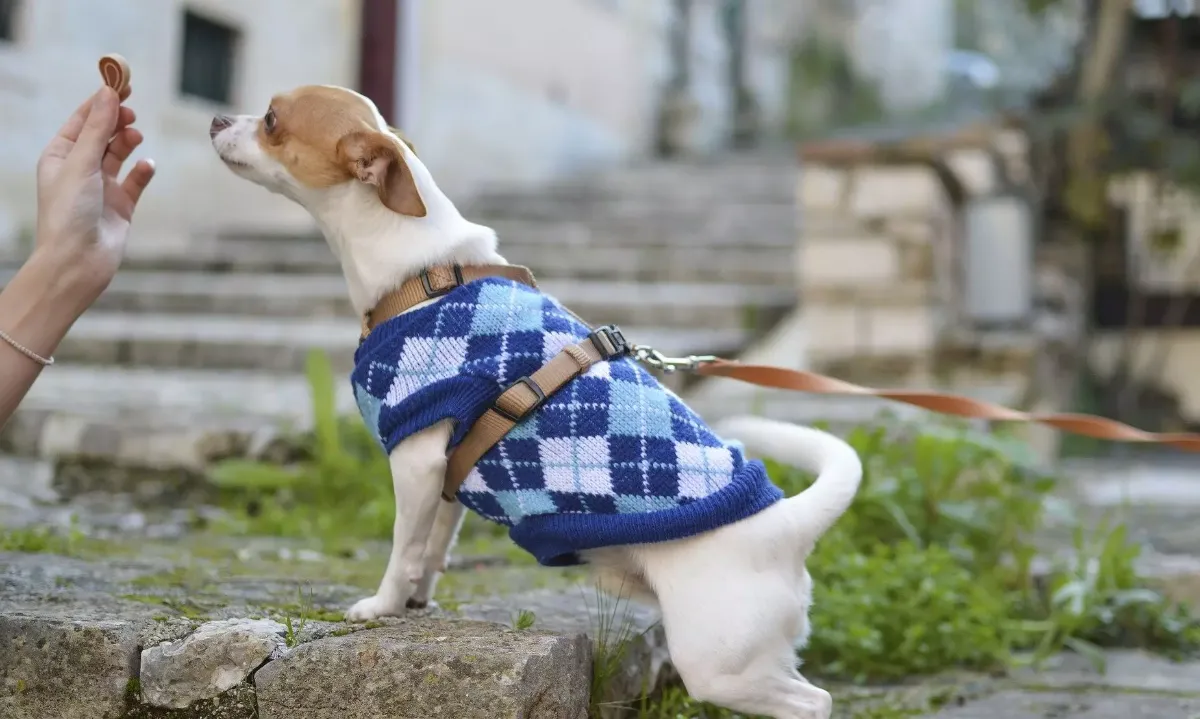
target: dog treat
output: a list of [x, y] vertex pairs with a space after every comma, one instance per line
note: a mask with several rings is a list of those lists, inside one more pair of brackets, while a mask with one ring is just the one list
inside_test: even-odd
[[103, 56], [99, 62], [99, 69], [105, 84], [117, 91], [121, 101], [127, 99], [130, 93], [131, 72], [127, 61], [119, 54], [111, 53]]

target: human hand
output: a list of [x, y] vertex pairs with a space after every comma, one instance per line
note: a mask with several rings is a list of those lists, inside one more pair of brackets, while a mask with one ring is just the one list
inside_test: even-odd
[[152, 160], [140, 160], [122, 181], [118, 178], [123, 164], [143, 140], [142, 134], [130, 125], [137, 119], [132, 109], [121, 106], [116, 91], [103, 87], [74, 112], [43, 151], [37, 166], [37, 227], [35, 252], [60, 269], [59, 280], [68, 282], [81, 293], [82, 304], [86, 307], [108, 286], [123, 258], [132, 215], [143, 192], [153, 177], [155, 168]]

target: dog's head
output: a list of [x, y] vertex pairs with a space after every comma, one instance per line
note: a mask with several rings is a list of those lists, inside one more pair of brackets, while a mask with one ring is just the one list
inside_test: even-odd
[[262, 115], [218, 116], [213, 119], [210, 134], [214, 148], [224, 163], [240, 176], [301, 203], [311, 211], [322, 195], [351, 184], [371, 185], [383, 206], [400, 215], [421, 218], [428, 212], [422, 193], [433, 185], [409, 143], [387, 124], [371, 100], [345, 87], [307, 86], [274, 97]]

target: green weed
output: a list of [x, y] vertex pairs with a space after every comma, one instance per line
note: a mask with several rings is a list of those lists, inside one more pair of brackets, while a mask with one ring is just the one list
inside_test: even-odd
[[91, 553], [105, 553], [107, 546], [105, 542], [91, 538], [81, 531], [73, 519], [71, 525], [65, 531], [42, 526], [7, 529], [0, 527], [0, 552], [46, 553], [67, 556], [78, 556]]
[[534, 612], [522, 609], [518, 611], [513, 620], [513, 626], [514, 630], [521, 631], [527, 630], [532, 628], [536, 621], [536, 616]]
[[288, 648], [294, 648], [300, 644], [300, 636], [308, 620], [313, 604], [311, 587], [308, 598], [305, 597], [302, 589], [298, 587], [297, 591], [299, 608], [298, 619], [294, 621], [291, 612], [284, 615], [285, 637], [285, 643]]

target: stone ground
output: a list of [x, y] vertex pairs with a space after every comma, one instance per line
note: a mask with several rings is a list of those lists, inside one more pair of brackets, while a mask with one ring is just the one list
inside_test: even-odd
[[[372, 592], [386, 561], [387, 545], [367, 543], [345, 552], [322, 552], [315, 544], [279, 539], [232, 537], [203, 529], [220, 513], [214, 509], [171, 510], [142, 507], [130, 496], [94, 495], [58, 498], [47, 474], [32, 472], [33, 462], [0, 468], [0, 526], [74, 523], [73, 534], [35, 546], [37, 531], [10, 530], [7, 551], [0, 554], [0, 716], [6, 719], [118, 717], [585, 717], [594, 660], [603, 663], [622, 632], [633, 636], [604, 695], [614, 708], [638, 694], [641, 687], [672, 676], [653, 612], [600, 600], [581, 572], [534, 567], [510, 545], [470, 524], [438, 595], [439, 606], [398, 619], [358, 626], [344, 623], [341, 612], [355, 600]], [[1200, 663], [1177, 664], [1138, 652], [1113, 652], [1105, 675], [1097, 673], [1077, 656], [1063, 656], [1050, 666], [1005, 677], [949, 676], [905, 686], [867, 689], [831, 687], [841, 717], [891, 719], [905, 708], [922, 707], [915, 715], [945, 719], [1037, 719], [1200, 718]], [[1160, 575], [1187, 600], [1200, 599], [1200, 532], [1195, 521], [1200, 489], [1190, 468], [1074, 466], [1082, 481], [1065, 497], [1098, 512], [1121, 512], [1148, 547], [1147, 570]], [[610, 717], [637, 714], [610, 709]]]

